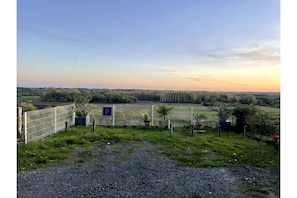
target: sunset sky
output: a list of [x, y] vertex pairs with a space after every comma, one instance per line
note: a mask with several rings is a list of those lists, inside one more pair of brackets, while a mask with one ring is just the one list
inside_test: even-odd
[[280, 91], [280, 0], [129, 0], [28, 0], [17, 2], [17, 86], [34, 87], [66, 87], [144, 89], [189, 90], [216, 91]]

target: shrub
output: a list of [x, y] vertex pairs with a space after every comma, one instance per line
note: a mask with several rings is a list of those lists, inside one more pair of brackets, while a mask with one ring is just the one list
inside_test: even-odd
[[84, 117], [88, 115], [89, 111], [88, 105], [92, 98], [92, 95], [88, 93], [84, 92], [80, 94], [77, 94], [74, 98], [74, 109], [77, 117]]
[[22, 102], [17, 106], [22, 107], [23, 112], [35, 110], [39, 109], [31, 103], [27, 102]]

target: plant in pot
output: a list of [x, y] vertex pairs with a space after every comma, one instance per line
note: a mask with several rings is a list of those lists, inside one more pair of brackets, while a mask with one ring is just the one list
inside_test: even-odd
[[78, 125], [86, 126], [90, 125], [90, 121], [88, 105], [92, 97], [91, 95], [85, 92], [82, 92], [82, 93], [75, 95], [74, 100], [75, 121], [75, 123], [76, 127]]
[[164, 129], [165, 128], [168, 126], [169, 121], [170, 120], [165, 118], [169, 115], [170, 111], [174, 108], [171, 106], [163, 105], [162, 103], [162, 105], [158, 105], [156, 111], [163, 120], [159, 121], [159, 127]]
[[201, 114], [195, 113], [197, 114], [193, 114], [194, 120], [193, 125], [194, 129], [193, 127], [194, 130], [200, 130], [198, 129], [202, 128], [202, 123], [204, 119], [208, 119], [207, 118], [205, 114]]
[[225, 103], [221, 104], [220, 104], [218, 108], [218, 115], [217, 113], [219, 121], [218, 122], [216, 128], [221, 128], [222, 131], [230, 131], [231, 127], [231, 123], [229, 122], [227, 122], [227, 120], [231, 114], [232, 112], [232, 108], [228, 107]]
[[143, 112], [142, 116], [143, 114], [143, 119], [145, 127], [147, 128], [151, 127], [151, 123], [150, 118], [147, 112]]

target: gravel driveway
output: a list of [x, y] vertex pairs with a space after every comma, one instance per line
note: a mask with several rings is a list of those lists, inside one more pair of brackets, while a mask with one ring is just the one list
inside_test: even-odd
[[278, 176], [266, 169], [251, 167], [203, 168], [184, 167], [178, 166], [171, 160], [154, 152], [156, 148], [149, 143], [137, 142], [129, 144], [109, 144], [102, 148], [95, 146], [91, 147], [90, 149], [93, 156], [84, 162], [78, 160], [79, 153], [85, 151], [80, 148], [70, 154], [70, 159], [61, 165], [29, 171], [21, 172], [17, 177], [17, 196], [20, 198], [32, 198], [36, 197], [40, 198], [90, 197], [150, 197], [154, 198], [163, 197], [226, 197], [230, 198], [235, 197], [279, 197], [279, 195], [272, 193], [273, 189], [265, 189], [270, 194], [265, 194], [257, 192], [243, 193], [241, 189], [241, 185], [265, 183], [268, 186], [277, 186], [278, 182]]

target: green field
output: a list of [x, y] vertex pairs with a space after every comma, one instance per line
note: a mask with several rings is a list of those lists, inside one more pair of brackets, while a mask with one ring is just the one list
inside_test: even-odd
[[[170, 104], [167, 104], [174, 107], [173, 110], [173, 117], [188, 117], [190, 116], [189, 113], [191, 109], [192, 106], [193, 110], [193, 114], [203, 114], [207, 117], [206, 120], [207, 121], [213, 121], [218, 120], [217, 111], [216, 112], [216, 107], [212, 106], [204, 106], [200, 104], [179, 104], [174, 103]], [[271, 115], [274, 117], [279, 118], [280, 114], [280, 109], [278, 108], [262, 106], [256, 106], [258, 109], [270, 114]], [[231, 117], [230, 115], [229, 120], [232, 120], [232, 116]]]
[[17, 97], [17, 103], [22, 102], [29, 102], [40, 101], [40, 96], [19, 96], [21, 97]]
[[264, 111], [268, 113], [270, 113], [276, 115], [280, 115], [280, 108], [269, 107], [263, 106], [257, 106], [259, 109]]

